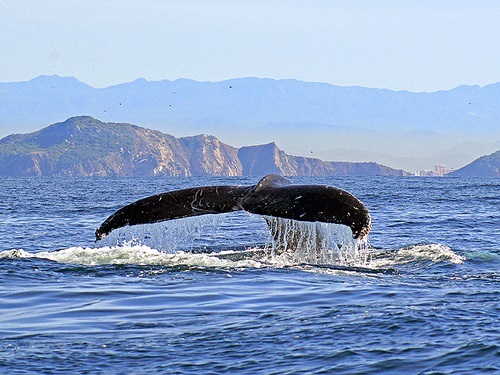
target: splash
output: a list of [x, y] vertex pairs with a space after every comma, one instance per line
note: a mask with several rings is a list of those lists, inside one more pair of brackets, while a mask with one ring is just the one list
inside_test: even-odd
[[144, 245], [135, 245], [129, 246], [125, 246], [92, 248], [75, 247], [49, 252], [30, 253], [19, 249], [0, 252], [0, 258], [30, 258], [43, 259], [65, 264], [75, 264], [88, 266], [111, 265], [165, 266], [166, 267], [177, 267], [181, 266], [192, 267], [221, 268], [259, 268], [263, 266], [260, 262], [249, 259], [235, 260], [223, 259], [207, 254], [195, 254], [187, 252], [178, 252], [174, 254], [169, 254], [149, 247]]
[[62, 263], [76, 263], [90, 266], [108, 264], [158, 265], [170, 266], [191, 265], [221, 267], [260, 266], [283, 267], [296, 266], [302, 264], [313, 264], [351, 266], [366, 266], [370, 260], [370, 249], [366, 241], [354, 240], [349, 226], [315, 222], [300, 222], [288, 219], [280, 219], [255, 215], [244, 213], [211, 215], [178, 219], [160, 223], [120, 228], [98, 243], [99, 247], [93, 248], [72, 247], [54, 252], [27, 253], [22, 250], [15, 250], [1, 253], [5, 257], [30, 257], [47, 259]]
[[224, 229], [223, 223], [226, 218], [226, 215], [206, 215], [202, 216], [177, 219], [159, 223], [120, 228], [114, 231], [108, 236], [99, 242], [100, 245], [112, 246], [135, 245], [143, 245], [160, 250], [168, 254], [174, 254], [180, 251], [189, 252], [187, 251], [213, 248], [217, 247], [219, 242], [223, 241], [220, 234]]
[[308, 264], [324, 264], [348, 266], [367, 266], [371, 259], [371, 253], [367, 240], [354, 239], [350, 228], [344, 225], [319, 222], [302, 222], [286, 219], [278, 219], [270, 217], [265, 217], [271, 233], [269, 244], [265, 247], [269, 258], [273, 263]]
[[352, 266], [366, 266], [370, 261], [370, 248], [366, 240], [353, 239], [351, 228], [344, 225], [318, 222], [304, 222], [265, 216], [263, 221], [262, 216], [243, 213], [234, 214], [208, 215], [178, 219], [160, 223], [121, 228], [113, 232], [98, 244], [109, 246], [138, 246], [145, 245], [169, 254], [175, 254], [179, 252], [196, 252], [217, 253], [226, 248], [240, 248], [244, 245], [266, 244], [264, 250], [268, 262], [279, 267], [304, 263], [313, 264], [326, 264]]
[[420, 244], [414, 245], [388, 252], [381, 253], [376, 256], [372, 263], [378, 267], [382, 267], [396, 265], [401, 265], [416, 262], [448, 263], [457, 264], [462, 264], [467, 258], [456, 253], [449, 247], [443, 244], [436, 243], [434, 244]]

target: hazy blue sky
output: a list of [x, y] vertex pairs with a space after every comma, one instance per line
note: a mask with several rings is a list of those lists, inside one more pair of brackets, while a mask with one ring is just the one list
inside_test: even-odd
[[463, 84], [483, 85], [500, 81], [500, 0], [424, 0], [412, 1], [367, 0], [363, 1], [309, 0], [140, 0], [0, 0], [0, 82], [29, 80], [39, 75], [73, 76], [95, 87], [103, 87], [144, 77], [149, 80], [176, 79], [182, 77], [205, 81], [216, 81], [247, 76], [277, 78], [291, 78], [335, 84], [424, 91], [447, 89]]

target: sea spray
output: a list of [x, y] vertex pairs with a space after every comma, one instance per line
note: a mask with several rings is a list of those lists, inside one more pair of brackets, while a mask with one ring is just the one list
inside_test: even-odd
[[99, 246], [145, 245], [151, 248], [157, 249], [169, 254], [173, 254], [179, 251], [187, 251], [215, 246], [215, 239], [210, 240], [214, 233], [216, 233], [223, 219], [222, 215], [205, 215], [203, 216], [177, 219], [159, 223], [120, 228], [114, 231], [108, 236], [98, 243]]
[[186, 252], [218, 252], [222, 250], [249, 247], [254, 247], [258, 244], [264, 244], [267, 238], [268, 230], [264, 222], [260, 216], [250, 214], [243, 211], [214, 215], [205, 215], [171, 220], [152, 224], [122, 227], [115, 230], [102, 240], [98, 242], [96, 246], [101, 246], [144, 245], [171, 254], [181, 251]]
[[366, 240], [353, 239], [351, 228], [343, 225], [319, 222], [302, 222], [293, 220], [270, 217], [265, 218], [270, 230], [270, 234], [266, 250], [269, 260], [274, 263], [283, 263], [298, 264], [302, 263], [317, 264], [326, 264], [352, 266], [360, 266], [367, 265], [370, 261], [370, 248]]
[[138, 246], [145, 245], [169, 254], [180, 252], [195, 252], [216, 253], [229, 248], [237, 249], [246, 244], [251, 247], [265, 243], [264, 250], [270, 263], [279, 266], [283, 266], [303, 263], [354, 266], [368, 265], [370, 258], [370, 249], [366, 241], [362, 241], [353, 238], [351, 229], [344, 225], [319, 222], [304, 222], [266, 216], [252, 215], [243, 212], [217, 215], [206, 215], [172, 220], [160, 223], [120, 228], [99, 242], [99, 246]]
[[200, 268], [212, 269], [223, 268], [227, 269], [260, 268], [265, 266], [257, 260], [249, 259], [242, 259], [234, 260], [216, 257], [209, 254], [203, 254], [179, 251], [174, 254], [170, 254], [150, 248], [144, 245], [130, 245], [124, 244], [120, 246], [91, 248], [73, 247], [47, 252], [30, 253], [20, 249], [9, 250], [0, 252], [0, 260], [9, 259], [42, 259], [64, 264], [75, 264], [87, 266], [120, 265], [151, 266]]
[[396, 265], [422, 263], [429, 262], [433, 264], [438, 263], [462, 264], [466, 260], [465, 256], [455, 253], [448, 245], [437, 243], [432, 243], [430, 244], [418, 244], [412, 245], [399, 249], [384, 252], [377, 254], [374, 257], [372, 264], [377, 267], [388, 267]]

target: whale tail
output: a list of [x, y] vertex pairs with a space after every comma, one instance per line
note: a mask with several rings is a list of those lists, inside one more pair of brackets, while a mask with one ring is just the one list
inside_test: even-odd
[[294, 185], [284, 177], [276, 175], [267, 175], [254, 186], [207, 186], [191, 188], [168, 192], [141, 199], [120, 209], [106, 219], [96, 231], [96, 241], [100, 240], [115, 229], [126, 226], [153, 223], [180, 218], [209, 214], [216, 214], [242, 210], [256, 214], [300, 221], [336, 223], [350, 226], [354, 238], [363, 238], [367, 236], [371, 228], [371, 219], [368, 210], [356, 197], [344, 190], [332, 186], [314, 185]]

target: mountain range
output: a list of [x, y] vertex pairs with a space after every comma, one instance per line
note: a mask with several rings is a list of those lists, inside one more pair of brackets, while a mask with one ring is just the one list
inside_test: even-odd
[[500, 143], [500, 83], [483, 86], [461, 86], [451, 90], [425, 93], [356, 87], [341, 87], [323, 83], [253, 78], [242, 78], [219, 82], [201, 82], [184, 79], [149, 82], [143, 79], [105, 88], [93, 88], [71, 77], [41, 76], [26, 82], [0, 83], [0, 138], [15, 132], [30, 132], [69, 117], [86, 114], [108, 122], [131, 122], [180, 137], [202, 134], [212, 134], [225, 143], [240, 147], [244, 145], [275, 142], [295, 155], [316, 157], [326, 160], [357, 161], [374, 161], [406, 170], [429, 169], [439, 162], [457, 168], [480, 156], [499, 150]]
[[400, 176], [408, 174], [402, 170], [397, 170], [374, 163], [325, 162], [318, 159], [292, 156], [279, 149], [275, 143], [237, 148], [223, 143], [215, 137], [203, 134], [195, 136], [178, 138], [161, 132], [126, 123], [105, 123], [89, 116], [77, 116], [29, 134], [14, 134], [0, 139], [0, 175], [19, 176], [240, 176], [261, 176], [271, 173], [290, 176], [383, 175]]

